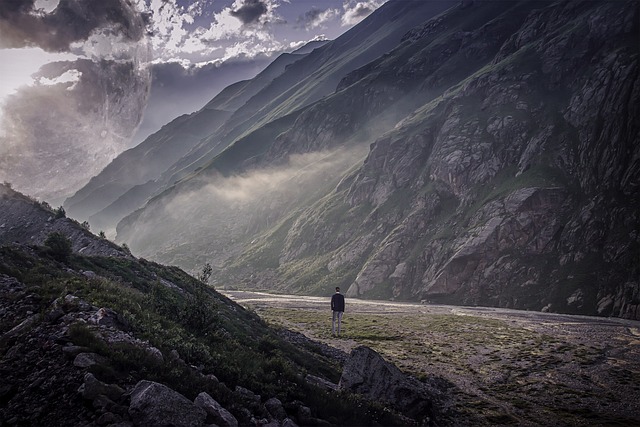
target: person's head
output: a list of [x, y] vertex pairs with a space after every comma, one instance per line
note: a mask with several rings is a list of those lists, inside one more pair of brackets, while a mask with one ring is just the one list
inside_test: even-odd
[[338, 287], [335, 288], [336, 292], [340, 292], [340, 288]]

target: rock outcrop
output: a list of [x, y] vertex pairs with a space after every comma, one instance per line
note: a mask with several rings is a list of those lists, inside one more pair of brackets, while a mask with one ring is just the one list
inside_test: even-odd
[[439, 425], [438, 419], [443, 418], [438, 412], [438, 405], [442, 405], [444, 398], [444, 390], [439, 390], [435, 387], [421, 382], [414, 378], [403, 373], [394, 365], [385, 361], [376, 351], [364, 346], [359, 346], [352, 351], [349, 359], [345, 365], [339, 384], [340, 389], [350, 391], [364, 396], [371, 400], [382, 402], [391, 405], [410, 418], [418, 420], [425, 425]]
[[206, 417], [206, 411], [180, 394], [161, 384], [150, 381], [140, 381], [131, 392], [131, 402], [129, 408], [129, 414], [136, 425], [174, 426], [177, 427], [202, 426]]

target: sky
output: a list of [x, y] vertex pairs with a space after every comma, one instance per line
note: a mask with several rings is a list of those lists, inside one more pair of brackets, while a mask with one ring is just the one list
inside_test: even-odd
[[261, 57], [274, 58], [281, 53], [290, 52], [313, 40], [334, 39], [370, 14], [387, 0], [0, 0], [0, 182], [11, 182], [15, 188], [38, 198], [57, 203], [75, 192], [119, 154], [133, 144], [133, 137], [143, 118], [152, 85], [152, 67], [172, 63], [181, 65], [188, 73]]
[[[179, 62], [185, 68], [232, 60], [249, 59], [261, 54], [291, 51], [311, 40], [335, 38], [366, 17], [387, 0], [133, 0], [132, 5], [143, 15], [145, 22], [144, 42], [149, 44], [151, 63]], [[10, 11], [13, 0], [0, 3], [0, 102], [23, 85], [35, 83], [32, 75], [44, 64], [55, 61], [100, 57], [123, 47], [113, 41], [114, 36], [100, 31], [102, 20], [93, 15], [94, 22], [86, 22], [88, 31], [56, 37], [50, 37], [51, 33], [68, 24], [64, 16], [47, 20], [47, 16], [55, 15], [60, 2], [73, 4], [88, 4], [92, 0], [24, 0], [25, 5], [31, 3], [33, 8], [17, 12]], [[27, 15], [39, 19], [14, 19]], [[126, 0], [106, 1], [116, 4]], [[25, 31], [15, 29], [22, 24]], [[70, 18], [82, 19], [82, 14]], [[52, 38], [62, 39], [54, 43]]]

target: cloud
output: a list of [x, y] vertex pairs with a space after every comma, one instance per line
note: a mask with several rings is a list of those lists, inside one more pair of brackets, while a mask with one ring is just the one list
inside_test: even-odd
[[[31, 78], [21, 80], [9, 79], [13, 90], [3, 95], [0, 116], [0, 173], [2, 180], [12, 181], [17, 188], [32, 195], [50, 200], [66, 196], [75, 191], [125, 149], [130, 147], [130, 140], [141, 120], [150, 87], [149, 52], [146, 40], [146, 19], [130, 0], [23, 0], [19, 1], [0, 1], [0, 56], [4, 61], [13, 56], [7, 52], [20, 52], [21, 61], [42, 51], [49, 52], [37, 73], [25, 66], [20, 69]], [[48, 62], [61, 58], [65, 61]]]
[[298, 17], [297, 22], [297, 26], [301, 28], [308, 29], [307, 30], [320, 27], [335, 17], [339, 16], [340, 12], [339, 10], [330, 8], [323, 10], [313, 8], [309, 10], [302, 15]]
[[371, 0], [359, 1], [347, 0], [343, 5], [344, 13], [341, 20], [343, 26], [352, 26], [358, 23], [382, 5], [387, 0]]
[[55, 52], [69, 51], [72, 44], [85, 41], [98, 29], [108, 28], [111, 34], [129, 42], [139, 41], [145, 34], [144, 20], [138, 11], [127, 0], [106, 0], [96, 1], [70, 0], [59, 1], [58, 5], [36, 0], [24, 0], [20, 1], [0, 1], [0, 48], [41, 47], [44, 51]]
[[[137, 254], [162, 259], [163, 254], [175, 254], [175, 249], [185, 250], [185, 241], [189, 247], [189, 258], [212, 255], [216, 263], [225, 259], [243, 238], [270, 227], [301, 200], [320, 190], [324, 191], [335, 186], [342, 173], [355, 164], [361, 163], [368, 152], [368, 144], [363, 144], [334, 150], [291, 155], [282, 165], [251, 170], [241, 174], [224, 177], [220, 175], [200, 176], [186, 182], [170, 195], [150, 203], [130, 226], [118, 230], [118, 240], [124, 239]], [[166, 231], [160, 235], [155, 231], [159, 227]]]
[[84, 59], [46, 64], [36, 76], [34, 83], [21, 89], [7, 98], [0, 126], [4, 133], [0, 137], [0, 180], [12, 182], [16, 188], [33, 196], [50, 200], [65, 197], [83, 185], [103, 168], [117, 155], [129, 146], [130, 138], [140, 122], [146, 102], [150, 78], [143, 70], [137, 70], [131, 62], [102, 61], [96, 62]]
[[264, 1], [260, 0], [245, 0], [243, 4], [230, 12], [231, 16], [238, 18], [244, 25], [247, 25], [259, 22], [261, 17], [267, 13], [268, 9], [267, 5]]

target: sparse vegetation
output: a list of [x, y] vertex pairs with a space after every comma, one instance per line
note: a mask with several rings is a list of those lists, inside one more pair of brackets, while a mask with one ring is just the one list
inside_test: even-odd
[[[143, 379], [158, 381], [168, 385], [191, 399], [202, 391], [207, 391], [232, 412], [241, 406], [232, 390], [238, 384], [264, 396], [280, 398], [284, 402], [299, 400], [311, 407], [314, 416], [329, 420], [339, 425], [402, 425], [400, 419], [392, 412], [353, 396], [328, 393], [305, 382], [306, 372], [337, 383], [340, 373], [337, 362], [315, 352], [312, 346], [295, 346], [284, 340], [253, 313], [243, 309], [176, 267], [166, 267], [140, 259], [89, 257], [73, 254], [69, 255], [64, 270], [47, 256], [51, 250], [36, 247], [34, 256], [9, 247], [0, 247], [0, 273], [14, 276], [39, 295], [43, 312], [56, 298], [69, 294], [75, 295], [98, 307], [109, 307], [121, 315], [130, 326], [134, 336], [163, 351], [164, 360], [153, 358], [147, 351], [133, 344], [108, 345], [96, 337], [91, 325], [75, 324], [69, 332], [74, 344], [89, 347], [94, 352], [106, 358], [110, 363], [92, 367], [91, 371], [102, 381], [131, 384]], [[225, 386], [203, 380], [190, 366], [198, 367], [205, 374], [214, 374]], [[167, 357], [174, 349], [184, 363]], [[76, 271], [90, 271], [96, 274], [89, 277], [79, 275]]]
[[198, 280], [205, 284], [209, 284], [208, 283], [213, 271], [212, 267], [210, 263], [206, 263], [203, 267], [201, 271], [198, 275]]

